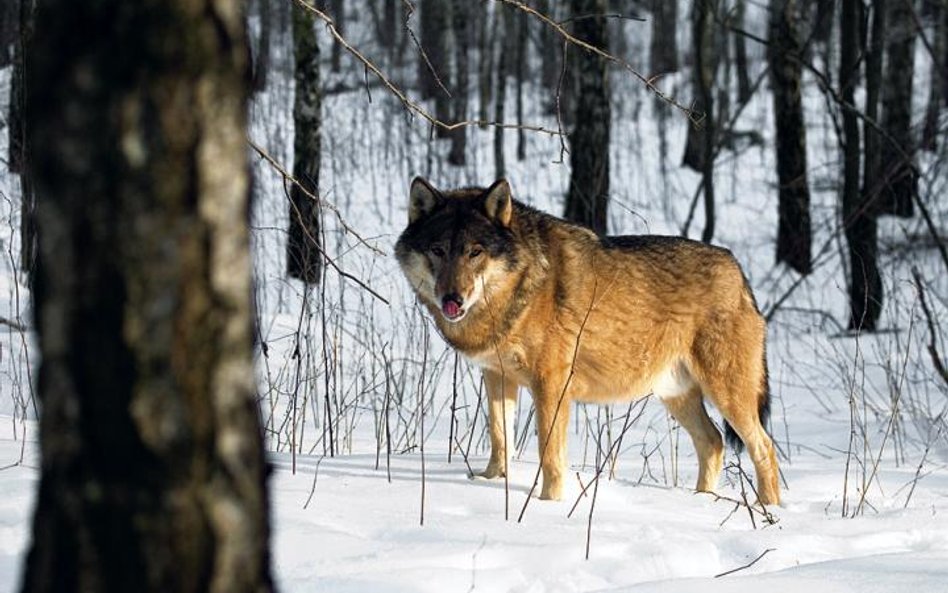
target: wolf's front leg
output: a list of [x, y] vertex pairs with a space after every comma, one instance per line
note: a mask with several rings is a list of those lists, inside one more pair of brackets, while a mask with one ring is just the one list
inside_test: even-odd
[[508, 462], [510, 457], [509, 452], [514, 447], [514, 413], [516, 408], [518, 392], [518, 386], [516, 382], [496, 372], [484, 369], [483, 374], [488, 396], [489, 422], [489, 430], [491, 442], [491, 455], [487, 468], [478, 475], [485, 478], [495, 478], [507, 475]]
[[534, 397], [536, 409], [537, 425], [543, 482], [540, 498], [547, 500], [560, 500], [563, 494], [564, 478], [567, 466], [567, 448], [566, 441], [570, 402], [561, 392], [551, 393], [539, 393]]

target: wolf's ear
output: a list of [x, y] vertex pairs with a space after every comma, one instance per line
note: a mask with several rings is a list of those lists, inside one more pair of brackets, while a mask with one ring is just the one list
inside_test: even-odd
[[502, 178], [491, 185], [485, 193], [484, 204], [485, 211], [488, 217], [496, 221], [505, 227], [509, 226], [511, 221], [513, 209], [511, 191], [509, 184], [506, 179]]
[[414, 222], [426, 214], [432, 211], [443, 199], [440, 193], [421, 176], [415, 178], [412, 182], [410, 190], [409, 213], [409, 223]]

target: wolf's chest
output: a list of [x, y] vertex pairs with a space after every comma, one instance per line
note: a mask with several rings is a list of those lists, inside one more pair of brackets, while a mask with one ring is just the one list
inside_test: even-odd
[[461, 353], [471, 362], [481, 368], [507, 375], [524, 385], [529, 385], [531, 375], [526, 350], [521, 344], [507, 344], [473, 353]]

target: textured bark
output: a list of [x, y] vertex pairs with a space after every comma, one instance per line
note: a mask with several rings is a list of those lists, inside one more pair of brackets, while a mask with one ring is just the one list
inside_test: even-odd
[[[455, 36], [456, 73], [455, 82], [454, 121], [459, 122], [468, 120], [468, 101], [470, 80], [469, 71], [469, 49], [471, 42], [471, 28], [468, 0], [453, 0], [453, 24]], [[462, 167], [466, 162], [467, 140], [467, 127], [463, 126], [454, 130], [451, 136], [452, 140], [451, 147], [448, 157], [448, 163]]]
[[911, 118], [912, 108], [914, 51], [916, 32], [912, 3], [906, 0], [889, 0], [885, 37], [886, 41], [886, 52], [885, 83], [882, 88], [882, 125], [891, 139], [881, 143], [880, 153], [881, 175], [879, 182], [881, 189], [879, 209], [881, 213], [910, 218], [914, 212], [914, 199], [918, 191], [918, 173], [915, 163], [916, 142], [913, 135]]
[[677, 34], [678, 2], [665, 0], [651, 0], [652, 22], [652, 35], [650, 49], [650, 69], [653, 76], [677, 71], [679, 67], [678, 59]]
[[236, 0], [86, 0], [49, 0], [39, 4], [31, 53], [27, 123], [33, 141], [32, 168], [40, 201], [37, 213], [40, 238], [33, 304], [42, 360], [38, 373], [42, 467], [30, 549], [22, 585], [24, 591], [263, 592], [271, 590], [265, 467], [252, 367], [246, 108], [249, 76], [242, 4]]
[[[849, 328], [870, 331], [875, 329], [880, 315], [883, 295], [878, 267], [877, 222], [873, 210], [868, 208], [859, 189], [860, 157], [859, 127], [856, 113], [851, 109], [843, 108], [843, 188], [842, 199], [843, 221], [848, 247], [850, 266], [850, 283], [849, 288], [850, 310]], [[854, 89], [859, 77], [857, 57], [858, 47], [858, 37], [857, 0], [842, 0], [840, 14], [840, 96], [847, 105], [854, 105]]]
[[288, 237], [287, 242], [287, 275], [315, 285], [320, 279], [322, 264], [320, 244], [320, 212], [318, 203], [312, 196], [318, 196], [321, 149], [321, 107], [319, 54], [313, 14], [297, 4], [293, 5], [293, 28], [295, 93], [293, 109], [294, 131], [294, 152], [293, 175], [303, 187], [293, 184], [290, 192]]
[[796, 0], [770, 0], [770, 33], [769, 60], [773, 90], [776, 133], [776, 159], [778, 182], [778, 225], [776, 261], [783, 262], [803, 275], [812, 272], [810, 208], [810, 197], [807, 176], [806, 137], [801, 96], [801, 42], [796, 27], [801, 18]]
[[[607, 212], [609, 196], [609, 155], [611, 120], [607, 63], [599, 57], [589, 52], [580, 52], [575, 61], [578, 78], [575, 113], [575, 126], [569, 135], [571, 174], [569, 189], [566, 197], [565, 218], [588, 226], [601, 235], [607, 233]], [[609, 48], [605, 17], [600, 16], [574, 21], [575, 36], [596, 47]], [[608, 12], [605, 0], [572, 0], [573, 15], [603, 15]]]

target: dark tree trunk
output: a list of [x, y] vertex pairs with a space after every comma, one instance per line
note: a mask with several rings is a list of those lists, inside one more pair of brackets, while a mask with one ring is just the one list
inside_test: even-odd
[[[331, 11], [335, 26], [339, 33], [344, 36], [346, 29], [345, 1], [341, 0], [331, 0]], [[342, 45], [334, 42], [331, 47], [331, 70], [334, 74], [340, 72], [341, 67]]]
[[477, 41], [479, 49], [478, 81], [479, 113], [478, 117], [482, 129], [487, 127], [487, 123], [490, 119], [490, 105], [493, 93], [493, 82], [494, 78], [493, 65], [494, 48], [497, 26], [493, 26], [500, 22], [496, 12], [492, 13], [488, 8], [491, 4], [477, 3]]
[[[738, 84], [738, 100], [740, 105], [746, 104], [751, 99], [751, 86], [748, 60], [745, 36], [738, 32], [733, 32], [731, 35], [734, 47], [735, 66]], [[742, 30], [745, 30], [745, 0], [737, 0], [735, 8], [734, 20], [737, 27]], [[798, 32], [794, 33], [799, 36]], [[794, 22], [794, 29], [796, 25]]]
[[881, 173], [880, 183], [881, 187], [880, 212], [910, 218], [914, 212], [914, 199], [918, 190], [918, 172], [914, 162], [916, 145], [911, 127], [914, 51], [916, 31], [912, 3], [908, 0], [890, 0], [888, 4], [888, 15], [886, 27], [886, 59], [885, 84], [882, 88], [883, 127], [894, 142], [890, 140], [881, 143], [880, 153]]
[[17, 12], [18, 24], [16, 29], [18, 34], [13, 47], [13, 69], [10, 90], [8, 126], [8, 170], [13, 173], [21, 173], [25, 170], [26, 146], [27, 137], [25, 132], [24, 115], [26, 88], [27, 48], [32, 30], [32, 0], [16, 0]]
[[379, 41], [382, 46], [390, 51], [396, 46], [397, 35], [399, 24], [397, 14], [398, 14], [397, 7], [399, 0], [384, 0], [383, 5], [383, 14], [379, 31]]
[[678, 2], [665, 0], [651, 0], [652, 20], [650, 54], [650, 69], [653, 76], [677, 71], [679, 67], [677, 43], [676, 39], [677, 33]]
[[[512, 12], [508, 10], [502, 10], [494, 13], [497, 24], [495, 28], [498, 47], [497, 77], [495, 85], [495, 104], [494, 121], [500, 123], [504, 122], [509, 58], [509, 46], [508, 33], [512, 31]], [[494, 129], [494, 146], [495, 176], [498, 180], [506, 175], [504, 141], [504, 128], [498, 125]]]
[[517, 23], [516, 44], [516, 65], [515, 69], [516, 95], [517, 145], [516, 153], [518, 161], [523, 161], [526, 157], [526, 137], [524, 127], [524, 102], [523, 91], [526, 75], [525, 71], [528, 59], [526, 42], [529, 34], [528, 22], [524, 15], [517, 13], [516, 18]]
[[[456, 56], [455, 109], [454, 118], [455, 122], [462, 122], [468, 120], [469, 72], [469, 47], [471, 43], [471, 30], [468, 0], [453, 0], [453, 24], [456, 42], [455, 44]], [[462, 126], [452, 131], [452, 142], [448, 160], [451, 165], [463, 166], [466, 162], [467, 138], [467, 126]]]
[[819, 43], [825, 46], [829, 44], [832, 36], [833, 26], [833, 19], [837, 2], [822, 0], [809, 0], [807, 1], [815, 6], [815, 16], [814, 14], [812, 37], [814, 42]]
[[318, 195], [321, 148], [320, 132], [321, 122], [321, 108], [319, 54], [313, 14], [297, 4], [293, 4], [293, 29], [295, 93], [293, 110], [294, 128], [294, 152], [293, 175], [301, 184], [293, 185], [290, 192], [289, 213], [289, 226], [287, 242], [287, 272], [289, 276], [299, 279], [308, 284], [319, 283], [322, 265], [320, 242], [320, 215], [319, 202], [313, 197]]
[[253, 91], [256, 93], [266, 90], [268, 73], [270, 66], [272, 17], [271, 0], [258, 0], [259, 4], [260, 28], [257, 44], [257, 51], [254, 57], [253, 64]]
[[27, 125], [33, 141], [32, 166], [38, 194], [39, 249], [34, 306], [42, 362], [38, 373], [42, 467], [29, 554], [22, 584], [24, 591], [263, 592], [271, 590], [265, 462], [252, 367], [252, 351], [246, 117], [249, 74], [242, 3], [235, 0], [169, 0], [153, 2], [47, 0], [39, 5], [31, 55]]
[[[713, 100], [713, 92], [715, 72], [713, 57], [714, 31], [713, 4], [708, 0], [699, 0], [694, 6], [693, 30], [694, 50], [694, 62], [696, 93], [700, 107], [704, 112], [704, 120], [700, 137], [700, 170], [702, 174], [702, 189], [705, 217], [705, 226], [702, 233], [702, 241], [709, 243], [713, 240], [716, 220], [713, 174], [714, 164], [714, 149], [716, 130], [715, 114]], [[688, 131], [694, 130], [694, 125]]]
[[801, 98], [801, 79], [802, 69], [801, 42], [796, 27], [801, 18], [796, 0], [770, 0], [770, 34], [769, 57], [773, 90], [776, 131], [776, 158], [778, 181], [778, 227], [776, 261], [785, 263], [804, 276], [812, 271], [811, 245], [812, 241], [809, 209], [810, 197], [807, 178], [806, 137]]
[[932, 48], [933, 52], [930, 73], [929, 93], [921, 142], [921, 148], [927, 151], [934, 152], [937, 148], [938, 124], [938, 118], [943, 101], [944, 83], [942, 79], [944, 72], [944, 56], [946, 49], [946, 25], [944, 17], [945, 12], [943, 4], [940, 0], [928, 2], [933, 32]]
[[15, 47], [18, 42], [19, 32], [19, 22], [20, 0], [6, 0], [0, 7], [0, 68], [4, 68], [8, 66], [13, 62], [15, 51]]
[[[539, 40], [541, 68], [540, 76], [544, 108], [548, 114], [555, 115], [558, 107], [556, 92], [560, 85], [564, 56], [563, 41], [561, 37], [547, 25], [541, 23]], [[557, 13], [557, 8], [561, 4], [550, 0], [541, 0], [538, 4], [540, 11], [554, 20], [561, 20]], [[559, 105], [560, 110], [564, 107]]]
[[691, 23], [693, 59], [691, 72], [694, 106], [695, 110], [706, 115], [703, 125], [690, 125], [687, 130], [686, 143], [682, 164], [700, 173], [706, 170], [705, 155], [706, 144], [714, 142], [713, 131], [709, 126], [713, 126], [713, 93], [715, 69], [713, 56], [714, 30], [713, 7], [710, 0], [699, 0], [692, 5]]
[[24, 121], [26, 108], [28, 63], [30, 57], [27, 50], [32, 36], [34, 4], [32, 0], [18, 0], [17, 4], [18, 36], [14, 44], [13, 71], [10, 92], [8, 138], [8, 148], [9, 152], [8, 167], [11, 173], [19, 174], [21, 192], [20, 215], [20, 265], [31, 283], [36, 255], [36, 228], [35, 213], [36, 203], [30, 166], [30, 138]]
[[[595, 54], [583, 51], [577, 56], [576, 64], [578, 79], [575, 114], [575, 125], [569, 137], [570, 147], [571, 179], [566, 199], [565, 218], [588, 226], [602, 236], [607, 233], [607, 212], [609, 196], [609, 154], [611, 119], [607, 63]], [[605, 16], [595, 16], [574, 21], [575, 36], [598, 48], [609, 48]], [[606, 0], [572, 0], [573, 15], [603, 15], [607, 13]]]
[[422, 99], [437, 98], [446, 95], [441, 81], [445, 80], [446, 60], [446, 33], [448, 25], [446, 0], [424, 0], [420, 1], [421, 23], [420, 41], [424, 54], [418, 57], [418, 78]]
[[[884, 54], [887, 11], [887, 0], [872, 0], [870, 15], [869, 36], [865, 56], [866, 85], [864, 112], [866, 116], [863, 126], [863, 180], [862, 191], [865, 207], [875, 214], [881, 209], [881, 198], [882, 178], [880, 168], [880, 136], [873, 123], [878, 122], [879, 104]], [[898, 2], [903, 0], [892, 0]]]
[[859, 78], [857, 57], [859, 45], [857, 10], [857, 0], [842, 0], [840, 14], [840, 97], [849, 107], [843, 109], [843, 189], [842, 198], [843, 222], [849, 250], [850, 270], [850, 284], [849, 288], [850, 310], [849, 328], [873, 332], [880, 316], [883, 294], [878, 268], [877, 223], [873, 210], [868, 207], [859, 190], [860, 156], [859, 127], [854, 105], [854, 90]]

